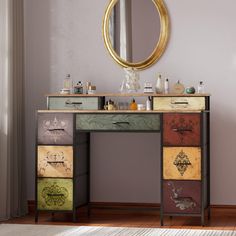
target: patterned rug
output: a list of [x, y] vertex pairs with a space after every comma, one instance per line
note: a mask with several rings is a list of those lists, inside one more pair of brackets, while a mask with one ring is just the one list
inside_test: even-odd
[[41, 225], [14, 224], [0, 224], [0, 236], [236, 236], [236, 232], [230, 231], [226, 231], [218, 230], [220, 231], [206, 230], [196, 230], [174, 229], [170, 229], [148, 228], [140, 228], [118, 227], [103, 227], [81, 226], [63, 226]]

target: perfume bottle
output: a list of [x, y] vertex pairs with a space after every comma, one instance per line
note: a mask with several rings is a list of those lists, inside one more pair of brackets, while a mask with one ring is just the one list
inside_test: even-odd
[[72, 93], [73, 86], [73, 82], [71, 77], [70, 74], [67, 74], [63, 82], [63, 89], [71, 91], [69, 92]]
[[169, 82], [168, 78], [166, 78], [164, 84], [164, 93], [167, 94], [169, 93]]
[[151, 97], [148, 97], [146, 101], [146, 110], [149, 111], [151, 110]]
[[158, 94], [159, 94], [163, 92], [162, 81], [161, 74], [159, 74], [156, 82], [156, 87], [155, 87], [157, 95]]
[[202, 94], [206, 91], [204, 91], [204, 86], [203, 81], [200, 81], [197, 89], [197, 93]]
[[137, 104], [134, 98], [130, 104], [130, 110], [137, 110]]
[[185, 90], [185, 88], [183, 84], [179, 82], [181, 81], [178, 80], [176, 84], [173, 85], [173, 93], [178, 94], [183, 94]]

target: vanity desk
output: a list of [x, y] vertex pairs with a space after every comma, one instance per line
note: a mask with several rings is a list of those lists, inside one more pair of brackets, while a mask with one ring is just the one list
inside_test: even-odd
[[[160, 219], [163, 226], [163, 216], [196, 216], [201, 217], [201, 224], [204, 225], [206, 210], [210, 218], [210, 98], [209, 94], [182, 95], [144, 94], [125, 94], [61, 95], [47, 95], [47, 102], [48, 110], [38, 110], [37, 115], [36, 156], [36, 211], [35, 220], [38, 221], [38, 212], [45, 211], [53, 213], [60, 212], [73, 212], [73, 221], [76, 221], [76, 208], [87, 204], [89, 210], [90, 194], [90, 132], [161, 132], [161, 152], [156, 155], [160, 160], [161, 164], [160, 175], [161, 187]], [[146, 97], [151, 97], [152, 111], [111, 110], [111, 111], [103, 110], [106, 99], [111, 97], [122, 98], [126, 97], [129, 101], [134, 97]]]

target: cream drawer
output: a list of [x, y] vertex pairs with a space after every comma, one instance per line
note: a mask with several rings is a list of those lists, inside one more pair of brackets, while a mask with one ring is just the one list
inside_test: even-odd
[[75, 109], [82, 110], [96, 110], [101, 109], [102, 103], [102, 98], [100, 97], [77, 97], [70, 96], [68, 97], [48, 97], [48, 109], [51, 110], [62, 110], [77, 110]]
[[169, 111], [174, 110], [178, 111], [179, 110], [205, 110], [206, 103], [205, 98], [206, 97], [154, 97], [153, 102], [153, 109], [156, 110], [165, 111], [165, 110]]
[[38, 177], [58, 177], [71, 178], [73, 175], [73, 147], [71, 146], [38, 146]]

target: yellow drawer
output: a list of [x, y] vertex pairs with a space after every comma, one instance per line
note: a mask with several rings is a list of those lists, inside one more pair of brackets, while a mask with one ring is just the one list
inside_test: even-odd
[[165, 110], [169, 111], [174, 110], [174, 111], [185, 110], [205, 110], [205, 97], [154, 97], [153, 102], [153, 109], [156, 110], [165, 111]]
[[62, 177], [69, 178], [73, 176], [73, 147], [71, 146], [38, 146], [38, 177]]
[[164, 179], [173, 180], [201, 180], [201, 149], [197, 147], [164, 147], [163, 150], [163, 175]]
[[71, 179], [66, 179], [44, 178], [39, 178], [37, 181], [37, 199], [38, 197], [37, 206], [38, 210], [72, 210], [73, 208], [73, 180]]

